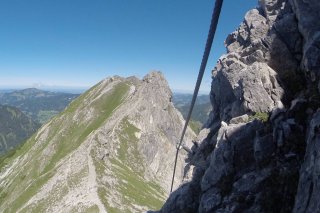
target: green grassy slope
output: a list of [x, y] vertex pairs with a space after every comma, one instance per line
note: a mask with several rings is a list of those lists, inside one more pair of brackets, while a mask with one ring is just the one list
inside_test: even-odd
[[[159, 210], [163, 204], [165, 199], [165, 192], [156, 181], [148, 181], [143, 177], [145, 168], [144, 167], [143, 157], [141, 155], [138, 150], [138, 145], [139, 141], [134, 134], [140, 131], [140, 130], [128, 121], [125, 117], [120, 124], [121, 127], [117, 133], [120, 139], [120, 145], [117, 151], [117, 155], [111, 159], [112, 167], [112, 176], [116, 179], [118, 183], [116, 187], [122, 200], [122, 205], [124, 208], [120, 210], [116, 208], [112, 208], [107, 198], [110, 193], [112, 193], [109, 188], [103, 185], [100, 185], [99, 190], [99, 196], [104, 202], [105, 207], [108, 212], [130, 212], [130, 209], [134, 209], [139, 213], [139, 209], [135, 206], [143, 206], [149, 208], [147, 209]], [[101, 177], [105, 176], [103, 166], [97, 159], [95, 162], [98, 174]]]
[[[0, 205], [5, 202], [7, 207], [6, 212], [15, 212], [25, 204], [54, 174], [60, 160], [69, 154], [83, 143], [88, 135], [99, 127], [111, 116], [113, 112], [122, 102], [128, 91], [129, 87], [126, 83], [118, 83], [112, 90], [93, 101], [94, 97], [100, 92], [97, 85], [72, 102], [68, 108], [50, 121], [44, 140], [40, 140], [36, 135], [29, 139], [26, 144], [16, 151], [14, 155], [4, 161], [3, 165], [12, 162], [20, 156], [27, 158], [24, 165], [20, 167], [19, 173], [12, 178], [5, 187], [0, 188]], [[91, 114], [88, 119], [88, 110], [81, 109], [90, 109]], [[40, 136], [45, 133], [39, 133]]]
[[[0, 180], [0, 212], [46, 212], [48, 207], [64, 205], [64, 201], [70, 199], [74, 196], [78, 201], [79, 197], [92, 201], [96, 198], [102, 202], [93, 202], [82, 206], [77, 203], [71, 207], [73, 212], [98, 212], [104, 206], [108, 213], [117, 212], [142, 212], [142, 210], [159, 210], [163, 204], [167, 196], [158, 179], [150, 179], [154, 175], [148, 167], [142, 151], [142, 140], [140, 139], [142, 131], [138, 127], [141, 123], [132, 120], [130, 112], [136, 113], [135, 110], [127, 110], [136, 101], [135, 96], [128, 96], [132, 84], [138, 89], [140, 85], [130, 81], [117, 79], [99, 83], [88, 91], [77, 98], [62, 112], [45, 125], [23, 145], [0, 163], [0, 175], [11, 165], [17, 163], [17, 167], [12, 167], [14, 171], [7, 176], [5, 181]], [[79, 193], [75, 191], [80, 189], [84, 191]], [[108, 157], [103, 155], [108, 151]], [[116, 110], [121, 110], [115, 115]], [[70, 168], [68, 167], [77, 167], [78, 169]], [[92, 200], [92, 196], [97, 196]]]

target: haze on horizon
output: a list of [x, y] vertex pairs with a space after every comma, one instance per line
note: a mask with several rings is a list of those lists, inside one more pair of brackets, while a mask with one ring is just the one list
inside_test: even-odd
[[[96, 0], [92, 1], [78, 0], [62, 1], [64, 0], [48, 1], [33, 0], [27, 1], [12, 0], [12, 1], [0, 1], [0, 26], [2, 30], [0, 37], [0, 88], [23, 88], [32, 87], [48, 89], [57, 88], [72, 88], [87, 89], [106, 77], [116, 75], [125, 77], [134, 75], [141, 78], [151, 70], [159, 70], [163, 72], [173, 90], [178, 91], [193, 91], [209, 27], [214, 1], [206, 0], [200, 1], [171, 1], [167, 0], [157, 1], [138, 0], [134, 1], [125, 1], [110, 0], [106, 1]], [[257, 0], [246, 0], [238, 4], [231, 0], [225, 0], [220, 20], [201, 90], [206, 92], [210, 90], [211, 76], [211, 71], [217, 60], [225, 51], [223, 43], [227, 35], [235, 30], [242, 20], [245, 12], [256, 6]]]

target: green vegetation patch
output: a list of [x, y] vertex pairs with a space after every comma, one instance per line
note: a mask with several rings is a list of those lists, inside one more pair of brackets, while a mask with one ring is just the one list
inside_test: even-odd
[[256, 119], [261, 121], [263, 122], [267, 122], [269, 118], [269, 114], [266, 112], [257, 112], [253, 115], [250, 115], [249, 117], [249, 121], [252, 121]]
[[121, 211], [118, 209], [110, 206], [107, 199], [108, 194], [106, 189], [103, 187], [98, 187], [98, 195], [100, 199], [108, 213], [121, 213], [124, 211]]
[[140, 154], [138, 148], [138, 144], [139, 140], [136, 136], [135, 133], [140, 132], [140, 129], [139, 129], [130, 123], [127, 118], [124, 118], [120, 125], [121, 130], [116, 133], [118, 134], [120, 141], [120, 147], [118, 150], [118, 157], [120, 161], [129, 165], [135, 170], [140, 172], [144, 172], [144, 162], [143, 158]]
[[201, 130], [202, 126], [201, 122], [193, 120], [190, 120], [189, 125], [189, 126], [196, 134], [200, 134], [199, 133]]
[[84, 205], [84, 204], [81, 203], [79, 204], [75, 207], [74, 207], [68, 212], [73, 213], [80, 213], [78, 212], [85, 213], [99, 213], [99, 207], [96, 205], [89, 206], [89, 207]]
[[52, 110], [44, 111], [42, 110], [38, 112], [37, 118], [38, 122], [40, 122], [42, 124], [46, 123], [48, 121], [60, 112], [58, 111]]
[[[129, 122], [128, 118], [126, 116], [121, 122], [119, 126], [120, 127], [117, 133], [120, 141], [120, 145], [117, 151], [117, 157], [110, 158], [112, 175], [118, 182], [116, 186], [117, 192], [120, 196], [120, 207], [111, 207], [107, 198], [110, 193], [115, 193], [114, 190], [109, 192], [109, 186], [101, 185], [98, 189], [98, 194], [107, 211], [112, 213], [125, 212], [132, 212], [133, 209], [136, 213], [142, 210], [135, 206], [139, 206], [150, 209], [157, 210], [161, 208], [165, 199], [165, 192], [157, 182], [153, 181], [146, 181], [144, 177], [145, 168], [144, 167], [143, 158], [138, 149], [139, 141], [135, 134], [141, 130], [139, 129]], [[96, 171], [99, 176], [103, 175], [106, 168], [103, 164], [103, 161], [94, 160]]]
[[[94, 205], [90, 207], [85, 210], [85, 213], [99, 213], [99, 209], [97, 205]], [[78, 212], [77, 210], [76, 212]]]
[[149, 182], [145, 180], [143, 176], [138, 172], [133, 170], [129, 167], [121, 162], [113, 158], [112, 163], [112, 169], [119, 182], [118, 187], [123, 199], [123, 203], [127, 206], [134, 204], [147, 207], [154, 210], [157, 210], [161, 208], [164, 202], [164, 193], [160, 186], [155, 182]]
[[[35, 141], [35, 135], [33, 135], [27, 142], [18, 146], [14, 148], [9, 150], [6, 154], [2, 155], [0, 155], [0, 173], [4, 168], [5, 166], [9, 164], [15, 159], [19, 156], [20, 156], [30, 150], [33, 145], [34, 145]], [[1, 199], [0, 202], [1, 204]]]
[[[47, 199], [42, 199], [37, 202], [25, 207], [22, 211], [22, 212], [26, 211], [27, 212], [31, 211], [32, 212], [46, 212], [51, 203], [59, 203], [68, 192], [70, 188], [75, 188], [80, 184], [82, 179], [84, 175], [88, 173], [88, 169], [89, 168], [85, 167], [79, 171], [78, 172], [71, 175], [67, 180], [67, 182], [61, 182], [56, 184], [53, 189], [50, 193], [46, 198]], [[79, 206], [79, 208], [81, 207], [85, 208], [83, 206]], [[75, 211], [78, 212], [80, 211]], [[100, 211], [95, 211], [98, 212]]]
[[[15, 178], [16, 183], [14, 183], [15, 185], [20, 183], [21, 185], [26, 186], [27, 186], [24, 190], [9, 206], [10, 207], [3, 212], [17, 212], [17, 210], [33, 196], [41, 187], [42, 186], [52, 177], [54, 173], [52, 172], [48, 173], [47, 173], [44, 175], [39, 177], [35, 180], [30, 182], [30, 180], [23, 179], [20, 177]], [[10, 193], [8, 192], [7, 192], [8, 194]], [[28, 183], [30, 184], [25, 184]]]
[[164, 196], [163, 198], [164, 193], [160, 186], [155, 182], [148, 182], [144, 179], [143, 175], [145, 171], [143, 158], [139, 151], [138, 146], [139, 139], [136, 137], [135, 133], [140, 132], [140, 130], [129, 122], [128, 118], [124, 118], [120, 125], [122, 130], [118, 133], [120, 141], [120, 147], [118, 150], [118, 159], [113, 159], [112, 162], [113, 168], [112, 166], [113, 171], [117, 178], [120, 182], [119, 190], [123, 197], [124, 201], [127, 205], [134, 203], [141, 206], [146, 206], [151, 209], [160, 209], [163, 204]]

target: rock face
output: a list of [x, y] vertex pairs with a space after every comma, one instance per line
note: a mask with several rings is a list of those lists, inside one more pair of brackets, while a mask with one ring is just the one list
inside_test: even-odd
[[307, 148], [305, 158], [302, 166], [300, 172], [300, 179], [298, 188], [298, 192], [296, 198], [296, 204], [293, 212], [318, 212], [320, 208], [320, 205], [318, 201], [320, 194], [320, 185], [319, 187], [320, 179], [319, 175], [320, 171], [319, 164], [320, 166], [320, 134], [319, 130], [320, 124], [320, 112], [315, 113], [310, 123], [309, 130], [306, 140], [307, 144]]
[[183, 185], [170, 195], [160, 212], [198, 212], [202, 213], [211, 212], [320, 212], [320, 205], [318, 201], [320, 194], [319, 163], [320, 149], [320, 109], [320, 77], [320, 2], [316, 0], [260, 0], [257, 8], [249, 11], [237, 30], [229, 35], [226, 39], [227, 54], [220, 57], [216, 66], [212, 72], [212, 87], [210, 95], [213, 109], [207, 122], [205, 131], [210, 132], [193, 147], [194, 155], [189, 156], [189, 163], [186, 167], [190, 175]]
[[[149, 209], [156, 210], [160, 208], [170, 189], [175, 148], [184, 123], [182, 116], [173, 106], [171, 99], [172, 94], [164, 77], [158, 72], [152, 72], [141, 80], [134, 77], [126, 78], [116, 77], [105, 79], [75, 100], [58, 116], [45, 125], [12, 157], [6, 160], [6, 166], [0, 169], [0, 211], [9, 212], [139, 212]], [[175, 189], [183, 178], [186, 154], [182, 150], [178, 163]], [[190, 144], [195, 134], [188, 129], [186, 144]]]

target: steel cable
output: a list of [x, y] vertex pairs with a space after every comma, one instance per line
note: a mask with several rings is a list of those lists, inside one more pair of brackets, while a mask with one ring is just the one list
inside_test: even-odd
[[193, 96], [189, 110], [185, 123], [181, 136], [181, 137], [176, 150], [175, 160], [171, 186], [170, 193], [172, 192], [174, 181], [178, 156], [180, 148], [190, 120], [191, 116], [196, 100], [202, 80], [205, 70], [208, 59], [211, 49], [217, 26], [222, 6], [223, 2], [223, 0], [216, 0], [211, 20], [210, 28], [207, 39], [205, 49], [202, 60], [196, 84], [194, 91]]

